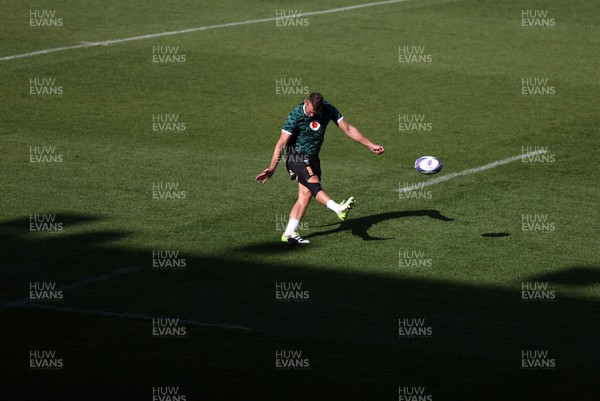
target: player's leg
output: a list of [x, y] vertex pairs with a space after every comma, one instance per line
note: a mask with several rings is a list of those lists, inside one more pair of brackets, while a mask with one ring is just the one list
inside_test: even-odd
[[290, 213], [290, 219], [295, 219], [301, 221], [303, 217], [312, 198], [312, 194], [310, 190], [305, 186], [298, 182], [298, 198], [295, 204]]
[[295, 244], [306, 244], [310, 242], [300, 237], [296, 230], [305, 213], [312, 196], [311, 191], [305, 186], [298, 182], [299, 191], [298, 189], [298, 198], [290, 213], [289, 220], [285, 231], [281, 239], [284, 242], [289, 242]]
[[292, 154], [287, 156], [286, 163], [286, 167], [291, 176], [291, 179], [299, 182], [298, 198], [291, 211], [286, 229], [282, 235], [281, 241], [293, 244], [307, 244], [310, 242], [300, 237], [296, 231], [299, 224], [306, 211], [312, 195], [310, 191], [307, 187], [300, 184], [299, 174], [300, 175], [306, 176], [306, 169], [304, 163], [305, 158], [301, 155]]
[[332, 200], [330, 196], [322, 189], [320, 184], [321, 176], [320, 160], [317, 154], [313, 156], [309, 156], [309, 164], [307, 168], [309, 175], [307, 178], [307, 183], [304, 185], [308, 186], [316, 200], [320, 203], [336, 213], [341, 220], [345, 220], [348, 212], [354, 203], [354, 198], [350, 197], [348, 200], [344, 200], [339, 204]]
[[318, 171], [319, 175], [315, 174], [312, 167], [308, 165], [307, 170], [309, 174], [308, 178], [302, 174], [298, 176], [299, 182], [306, 186], [317, 201], [336, 213], [341, 220], [345, 220], [348, 212], [351, 208], [354, 202], [354, 198], [350, 197], [348, 200], [344, 200], [339, 204], [332, 200], [330, 196], [321, 188], [320, 181], [320, 170], [318, 165], [313, 169]]

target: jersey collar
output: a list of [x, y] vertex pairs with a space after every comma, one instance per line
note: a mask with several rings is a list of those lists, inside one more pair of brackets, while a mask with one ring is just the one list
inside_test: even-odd
[[[304, 116], [308, 116], [307, 112], [306, 114], [305, 104], [302, 105], [303, 111], [303, 113], [306, 115]], [[322, 112], [318, 112], [320, 113], [316, 113], [313, 117], [310, 118], [317, 118], [320, 114]]]

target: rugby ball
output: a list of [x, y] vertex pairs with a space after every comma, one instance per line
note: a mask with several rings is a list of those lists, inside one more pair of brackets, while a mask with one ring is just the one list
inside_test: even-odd
[[415, 162], [415, 168], [419, 173], [426, 174], [435, 174], [442, 170], [443, 165], [441, 161], [435, 157], [431, 156], [424, 156], [419, 158]]

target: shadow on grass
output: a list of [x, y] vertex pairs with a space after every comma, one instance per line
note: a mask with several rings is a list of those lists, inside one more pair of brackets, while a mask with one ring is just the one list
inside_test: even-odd
[[[455, 220], [442, 215], [438, 210], [416, 210], [412, 211], [400, 211], [388, 212], [375, 215], [356, 218], [351, 217], [347, 220], [332, 225], [338, 226], [330, 230], [313, 233], [306, 236], [306, 238], [311, 238], [338, 233], [345, 231], [351, 231], [352, 234], [359, 237], [365, 241], [384, 240], [393, 238], [381, 238], [371, 236], [367, 231], [374, 225], [384, 221], [409, 217], [428, 217], [446, 222]], [[328, 226], [319, 226], [323, 228]]]
[[534, 281], [547, 282], [559, 284], [575, 286], [588, 286], [600, 283], [600, 268], [588, 266], [587, 267], [579, 266], [577, 267], [573, 267], [567, 270], [563, 270], [543, 275], [533, 277], [529, 280]]
[[[64, 235], [69, 232], [40, 236], [28, 233], [27, 218], [0, 224], [1, 291], [4, 301], [27, 297], [30, 282], [53, 282], [65, 286], [129, 266], [140, 266], [140, 271], [66, 290], [62, 301], [47, 305], [49, 309], [35, 309], [23, 304], [0, 312], [4, 350], [0, 369], [3, 379], [3, 399], [110, 399], [151, 400], [155, 387], [175, 386], [187, 399], [318, 400], [397, 400], [399, 387], [423, 387], [433, 400], [543, 400], [592, 399], [598, 392], [598, 302], [561, 296], [553, 302], [521, 301], [521, 288], [482, 287], [419, 278], [416, 271], [410, 279], [332, 269], [324, 259], [321, 266], [304, 266], [301, 254], [288, 264], [254, 263], [236, 259], [236, 254], [220, 258], [185, 255], [186, 270], [152, 270], [153, 251], [106, 245], [105, 239], [123, 238], [128, 233], [107, 231]], [[376, 222], [399, 217], [424, 216], [451, 221], [434, 210], [388, 213], [341, 223], [360, 234]], [[187, 332], [182, 338], [155, 338], [151, 316], [168, 316], [184, 320]], [[62, 370], [30, 370], [29, 365], [30, 350], [52, 350], [65, 361]], [[309, 362], [309, 369], [276, 370], [275, 351], [300, 351]], [[522, 369], [523, 351], [548, 352], [544, 358], [554, 360], [555, 369]], [[545, 279], [580, 283], [581, 267], [564, 267]], [[277, 286], [283, 283], [301, 285], [302, 299], [277, 300]], [[410, 337], [400, 334], [399, 319], [420, 320], [425, 334]], [[219, 323], [252, 327], [253, 331], [205, 327], [197, 323]], [[588, 278], [595, 282], [598, 268], [590, 265]]]
[[[392, 239], [394, 238], [383, 238], [371, 236], [368, 231], [373, 225], [384, 221], [408, 217], [422, 217], [424, 216], [443, 221], [451, 221], [455, 220], [442, 215], [438, 210], [416, 210], [414, 211], [404, 211], [388, 212], [370, 216], [366, 216], [358, 218], [350, 218], [347, 220], [331, 224], [315, 226], [314, 228], [319, 228], [335, 226], [335, 228], [329, 230], [321, 231], [305, 235], [300, 234], [306, 239], [335, 234], [340, 232], [349, 231], [354, 235], [360, 238], [364, 241], [375, 241]], [[302, 245], [295, 246], [279, 241], [269, 241], [269, 242], [250, 244], [235, 249], [236, 252], [259, 254], [274, 254], [294, 252], [303, 252], [307, 247]]]

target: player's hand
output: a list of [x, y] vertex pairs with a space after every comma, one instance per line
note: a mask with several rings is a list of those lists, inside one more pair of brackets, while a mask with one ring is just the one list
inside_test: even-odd
[[373, 144], [373, 145], [369, 147], [372, 152], [376, 154], [380, 154], [384, 153], [384, 149], [383, 146], [375, 144]]
[[263, 184], [273, 175], [274, 172], [275, 171], [268, 168], [264, 170], [255, 178], [255, 181], [257, 181]]

